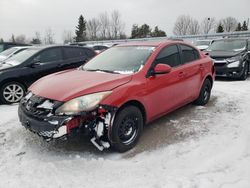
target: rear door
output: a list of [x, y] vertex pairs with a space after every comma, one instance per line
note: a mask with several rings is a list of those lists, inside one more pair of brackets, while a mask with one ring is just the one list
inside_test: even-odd
[[180, 44], [179, 47], [181, 54], [183, 76], [182, 79], [183, 83], [183, 87], [185, 98], [186, 101], [190, 101], [194, 100], [195, 97], [197, 97], [197, 93], [199, 93], [200, 86], [202, 81], [202, 73], [204, 70], [204, 65], [201, 61], [199, 52], [194, 48], [190, 46], [182, 44]]
[[183, 81], [183, 69], [180, 56], [179, 50], [177, 45], [171, 45], [162, 49], [156, 58], [151, 68], [158, 64], [167, 64], [171, 66], [172, 70], [170, 73], [157, 75], [147, 78], [147, 88], [148, 94], [146, 99], [146, 103], [150, 106], [150, 110], [152, 115], [153, 116], [149, 118], [156, 118], [169, 111], [171, 111], [180, 106], [184, 103], [185, 99], [184, 94], [185, 90], [184, 89], [185, 87]]

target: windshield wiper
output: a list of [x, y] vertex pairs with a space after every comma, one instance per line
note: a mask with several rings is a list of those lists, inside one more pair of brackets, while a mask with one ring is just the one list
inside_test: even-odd
[[87, 71], [96, 72], [97, 71], [110, 73], [115, 74], [121, 74], [119, 73], [114, 71], [101, 69], [82, 69]]

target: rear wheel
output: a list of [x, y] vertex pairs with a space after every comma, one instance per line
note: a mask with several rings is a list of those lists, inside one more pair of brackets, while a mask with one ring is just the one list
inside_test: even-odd
[[133, 148], [136, 144], [139, 139], [140, 136], [143, 129], [143, 117], [141, 112], [137, 107], [133, 106], [128, 106], [120, 110], [115, 119], [112, 129], [112, 138], [113, 140], [112, 147], [116, 150], [120, 152], [125, 152]]
[[198, 99], [194, 101], [194, 104], [198, 105], [202, 105], [202, 106], [207, 104], [210, 98], [211, 93], [212, 85], [209, 79], [206, 79], [203, 84], [201, 89], [200, 92]]
[[10, 82], [5, 84], [4, 84], [2, 88], [0, 90], [0, 99], [2, 103], [7, 104], [16, 103], [20, 101], [25, 94], [25, 87], [21, 84], [17, 82]]

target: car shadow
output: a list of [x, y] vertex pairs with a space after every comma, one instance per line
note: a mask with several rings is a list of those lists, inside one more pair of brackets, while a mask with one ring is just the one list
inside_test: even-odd
[[[118, 156], [125, 158], [130, 158], [135, 156], [141, 153], [156, 150], [166, 146], [185, 141], [186, 139], [191, 138], [198, 137], [202, 134], [206, 133], [208, 130], [204, 123], [201, 123], [203, 119], [209, 119], [207, 111], [210, 111], [212, 107], [213, 109], [218, 97], [211, 97], [210, 102], [204, 107], [199, 107], [189, 104], [173, 112], [168, 114], [145, 126], [141, 137], [136, 147], [129, 151]], [[25, 137], [30, 136], [33, 138], [28, 139], [28, 143], [32, 145], [29, 147], [35, 148], [39, 150], [44, 150], [52, 154], [59, 155], [77, 155], [85, 157], [87, 155], [88, 155], [94, 158], [103, 157], [107, 157], [117, 155], [117, 153], [111, 149], [107, 149], [103, 151], [100, 151], [91, 143], [89, 138], [79, 135], [71, 139], [67, 140], [55, 140], [50, 142], [46, 142], [41, 138], [37, 138], [37, 135], [33, 135], [33, 133], [31, 133]], [[37, 148], [38, 145], [41, 148]], [[29, 141], [31, 139], [34, 141]]]

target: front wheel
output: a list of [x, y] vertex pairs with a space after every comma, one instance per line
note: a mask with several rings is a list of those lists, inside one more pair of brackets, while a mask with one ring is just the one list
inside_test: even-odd
[[243, 69], [242, 75], [240, 76], [240, 80], [246, 80], [248, 76], [248, 65], [249, 67], [248, 63], [245, 63], [245, 65]]
[[133, 148], [136, 144], [139, 139], [140, 136], [143, 129], [143, 117], [141, 111], [137, 107], [133, 106], [127, 106], [120, 110], [117, 115], [114, 122], [112, 129], [112, 137], [113, 141], [112, 146], [114, 149], [120, 152], [125, 152]]
[[16, 103], [20, 101], [25, 94], [25, 87], [21, 84], [17, 82], [11, 82], [3, 85], [3, 86], [0, 90], [0, 99], [2, 103], [7, 104]]
[[210, 98], [211, 93], [212, 85], [209, 79], [206, 79], [203, 84], [201, 89], [200, 92], [198, 99], [197, 98], [194, 102], [194, 104], [203, 106], [207, 104]]

